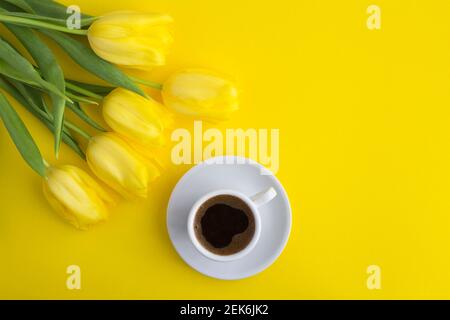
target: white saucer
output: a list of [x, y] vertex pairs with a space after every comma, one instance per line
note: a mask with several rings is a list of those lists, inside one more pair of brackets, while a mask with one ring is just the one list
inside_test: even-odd
[[[253, 275], [262, 271], [271, 265], [279, 256], [287, 243], [291, 227], [291, 210], [287, 194], [275, 176], [260, 174], [268, 171], [261, 165], [249, 159], [229, 156], [210, 159], [194, 167], [185, 174], [176, 185], [171, 195], [167, 211], [167, 226], [170, 238], [176, 250], [186, 263], [199, 272], [211, 277], [227, 280], [242, 279]], [[261, 191], [266, 190], [272, 186], [278, 193], [277, 197], [268, 204], [260, 208], [262, 229], [260, 238], [254, 249], [244, 257], [238, 260], [229, 262], [218, 262], [207, 258], [200, 253], [190, 241], [187, 230], [187, 220], [189, 212], [195, 201], [209, 192], [220, 189], [232, 189], [243, 193], [249, 196]]]

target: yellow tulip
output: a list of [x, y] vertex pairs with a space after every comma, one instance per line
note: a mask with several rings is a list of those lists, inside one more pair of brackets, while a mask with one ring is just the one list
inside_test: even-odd
[[234, 83], [225, 77], [211, 71], [196, 69], [182, 71], [174, 74], [163, 84], [162, 94], [163, 100], [165, 105], [174, 111], [187, 115], [213, 120], [224, 120], [228, 119], [231, 113], [239, 109], [238, 91]]
[[115, 133], [105, 133], [96, 136], [90, 139], [86, 152], [86, 156], [88, 165], [98, 178], [125, 197], [139, 196], [140, 197], [147, 197], [149, 183], [159, 176], [159, 171], [154, 165], [147, 161], [133, 150], [128, 143]]
[[173, 20], [169, 15], [156, 13], [143, 13], [131, 11], [125, 11], [121, 12], [115, 12], [102, 16], [91, 25], [88, 31], [88, 39], [92, 49], [100, 57], [112, 63], [130, 68], [148, 70], [156, 66], [164, 65], [166, 60], [165, 56], [173, 40], [168, 26]]
[[161, 146], [164, 142], [163, 131], [169, 120], [168, 115], [164, 114], [163, 108], [159, 103], [154, 100], [145, 98], [135, 93], [122, 88], [117, 88], [110, 93], [103, 101], [103, 116], [106, 122], [114, 131], [133, 143], [146, 147]]
[[107, 208], [107, 203], [114, 202], [108, 194], [93, 178], [84, 171], [76, 167], [68, 165], [63, 166], [49, 167], [43, 182], [43, 188], [45, 196], [53, 208], [65, 219], [79, 229], [87, 229], [87, 227], [107, 219], [108, 215]]

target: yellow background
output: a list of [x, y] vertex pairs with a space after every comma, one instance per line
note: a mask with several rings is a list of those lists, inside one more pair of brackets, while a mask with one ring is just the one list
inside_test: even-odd
[[[40, 178], [24, 164], [2, 126], [0, 133], [0, 298], [147, 298], [220, 298], [311, 299], [334, 298], [450, 298], [450, 36], [450, 1], [295, 1], [205, 0], [99, 1], [77, 0], [83, 11], [94, 14], [120, 9], [169, 12], [175, 19], [174, 33], [176, 41], [167, 66], [147, 75], [148, 79], [163, 80], [173, 71], [183, 67], [198, 66], [216, 69], [235, 76], [242, 89], [242, 110], [221, 128], [280, 128], [280, 169], [277, 175], [288, 191], [293, 209], [293, 227], [289, 243], [280, 258], [267, 270], [251, 278], [230, 282], [211, 279], [189, 268], [174, 251], [167, 234], [165, 209], [171, 190], [189, 166], [170, 166], [160, 180], [154, 184], [147, 201], [121, 203], [113, 210], [111, 220], [86, 232], [77, 231], [52, 212], [42, 195]], [[51, 133], [20, 108], [21, 113], [49, 162], [53, 163]], [[66, 290], [66, 267], [72, 264], [80, 265], [82, 273], [82, 290]], [[382, 273], [382, 289], [370, 291], [366, 286], [366, 267], [373, 264], [380, 265]], [[366, 28], [367, 7], [372, 4], [380, 5], [382, 15], [382, 30], [371, 31]], [[61, 54], [67, 77], [89, 80], [67, 57]], [[65, 145], [59, 162], [84, 165]]]

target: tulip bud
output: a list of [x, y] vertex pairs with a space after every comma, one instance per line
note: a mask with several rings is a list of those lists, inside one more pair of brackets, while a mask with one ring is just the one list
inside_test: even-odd
[[135, 69], [148, 70], [156, 66], [164, 65], [166, 53], [173, 41], [168, 26], [173, 20], [169, 15], [156, 13], [143, 13], [131, 11], [125, 11], [121, 12], [115, 12], [102, 16], [91, 25], [88, 31], [88, 39], [92, 49], [100, 57], [112, 63], [126, 67]]
[[139, 196], [145, 198], [148, 192], [148, 184], [153, 180], [159, 176], [159, 170], [152, 164], [147, 162], [131, 148], [128, 143], [115, 133], [104, 133], [91, 138], [86, 151], [86, 156], [88, 165], [98, 178], [125, 197]]
[[228, 79], [214, 72], [203, 70], [193, 69], [179, 72], [174, 74], [164, 83], [162, 91], [163, 102], [166, 106], [174, 111], [187, 115], [212, 120], [224, 120], [228, 119], [231, 113], [239, 109], [238, 91], [234, 83]]
[[68, 165], [53, 167], [48, 168], [43, 183], [44, 194], [52, 207], [65, 219], [79, 229], [85, 229], [89, 226], [105, 220], [108, 218], [107, 203], [113, 203], [112, 199], [102, 187], [89, 175], [84, 171], [76, 167]]
[[163, 108], [157, 101], [150, 99], [146, 99], [135, 93], [121, 88], [117, 88], [110, 93], [103, 101], [103, 116], [106, 122], [114, 131], [133, 143], [138, 144], [144, 147], [149, 147], [160, 146], [164, 144], [163, 131], [168, 120], [168, 116], [164, 114]]

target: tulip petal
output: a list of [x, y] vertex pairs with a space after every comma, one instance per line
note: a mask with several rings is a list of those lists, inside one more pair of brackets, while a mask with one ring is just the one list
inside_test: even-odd
[[129, 198], [135, 196], [147, 198], [148, 185], [152, 177], [145, 162], [139, 156], [124, 140], [114, 133], [106, 133], [95, 136], [90, 141], [86, 153], [88, 165], [98, 178], [125, 197]]
[[53, 167], [49, 168], [43, 183], [44, 194], [50, 204], [63, 218], [76, 227], [80, 229], [86, 229], [91, 225], [107, 219], [108, 215], [106, 203], [111, 202], [110, 198], [95, 180], [82, 170], [76, 167], [65, 165], [66, 166]]
[[227, 78], [217, 73], [208, 70], [196, 69], [189, 69], [174, 74], [164, 83], [162, 93], [164, 104], [172, 110], [182, 114], [209, 120], [225, 120], [234, 112], [239, 109], [239, 104], [238, 91], [234, 83]]
[[39, 30], [43, 33], [51, 38], [71, 56], [71, 58], [81, 66], [95, 75], [111, 84], [133, 91], [145, 97], [146, 95], [128, 76], [115, 66], [100, 58], [88, 47], [76, 40], [64, 34], [48, 30]]
[[164, 127], [163, 121], [166, 122], [168, 121], [160, 115], [163, 108], [159, 103], [151, 99], [145, 99], [134, 93], [121, 88], [117, 88], [106, 97], [103, 102], [103, 115], [106, 122], [113, 130], [129, 140], [144, 146], [160, 146], [162, 141], [161, 137], [163, 133]]
[[168, 15], [164, 14], [150, 13], [143, 13], [128, 11], [121, 12], [113, 12], [102, 17], [93, 23], [89, 29], [88, 37], [91, 47], [96, 54], [106, 60], [125, 67], [147, 70], [154, 68], [152, 67], [165, 64], [165, 57], [173, 41], [168, 25], [172, 22], [172, 18]]

